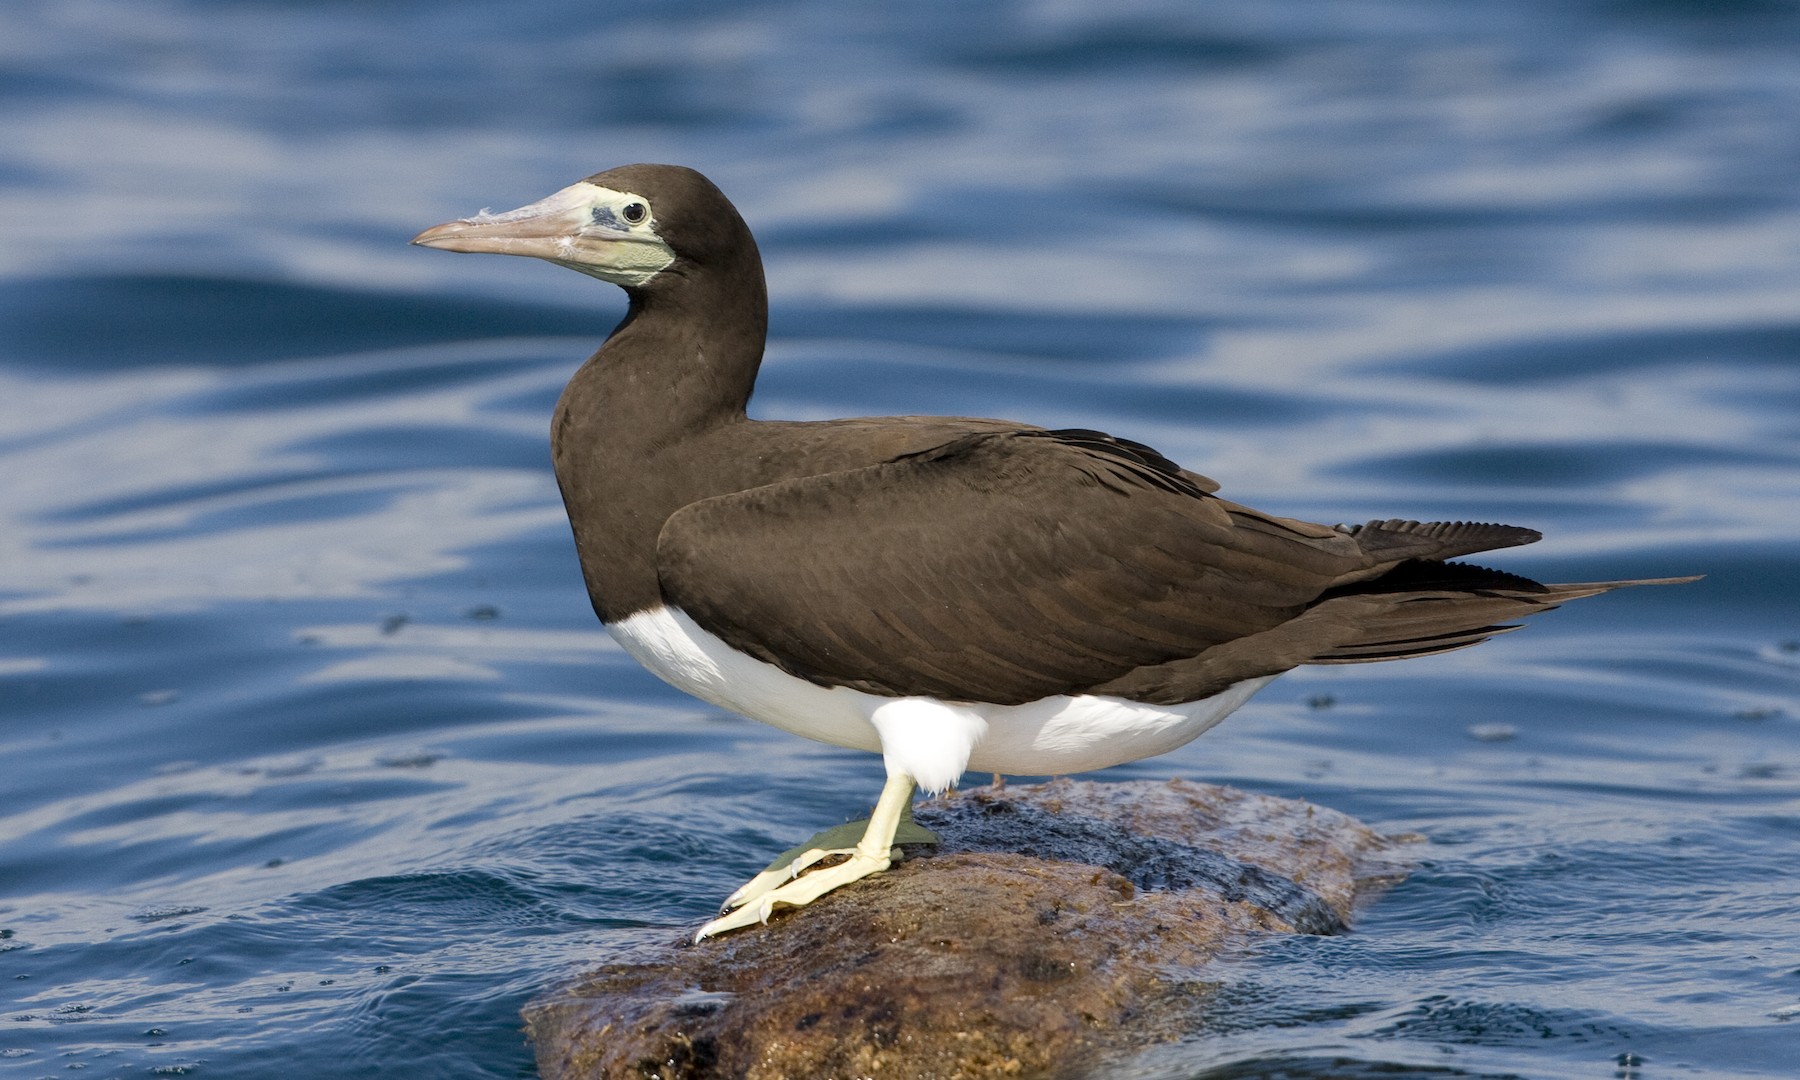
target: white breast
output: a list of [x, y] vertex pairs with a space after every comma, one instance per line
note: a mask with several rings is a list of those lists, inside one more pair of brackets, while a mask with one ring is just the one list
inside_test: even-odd
[[798, 735], [837, 746], [883, 753], [890, 769], [903, 770], [929, 792], [945, 790], [966, 770], [1029, 775], [1058, 775], [1088, 771], [1167, 753], [1210, 729], [1275, 677], [1245, 680], [1210, 698], [1172, 706], [1150, 705], [1110, 696], [1058, 695], [1019, 705], [940, 701], [929, 697], [895, 698], [808, 682], [736, 650], [702, 628], [677, 608], [661, 607], [606, 626], [626, 652], [668, 683], [703, 700]]

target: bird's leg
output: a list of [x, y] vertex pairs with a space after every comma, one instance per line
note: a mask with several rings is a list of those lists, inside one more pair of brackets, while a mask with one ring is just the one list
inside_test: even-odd
[[[728, 897], [721, 906], [721, 912], [731, 911], [794, 879], [813, 865], [832, 856], [854, 854], [856, 844], [868, 833], [871, 819], [859, 819], [819, 832], [808, 840], [787, 850], [770, 862], [767, 867]], [[915, 822], [910, 799], [905, 804], [892, 843], [890, 858], [897, 862], [905, 857], [900, 845], [917, 844], [937, 845], [937, 835]]]
[[896, 845], [894, 858], [897, 860], [903, 857], [897, 845], [912, 844], [925, 844], [936, 846], [940, 841], [935, 833], [916, 822], [913, 815], [912, 801], [909, 797], [903, 804], [901, 816], [892, 843]]
[[[722, 916], [704, 925], [696, 935], [696, 941], [734, 929], [766, 921], [776, 905], [800, 907], [841, 886], [887, 869], [901, 854], [895, 843], [936, 842], [935, 836], [912, 821], [911, 804], [914, 783], [911, 777], [894, 770], [889, 776], [873, 812], [854, 847], [819, 848], [818, 843], [843, 844], [862, 822], [855, 822], [826, 831], [783, 856], [727, 899]], [[803, 871], [831, 854], [848, 854], [848, 860], [798, 876]]]

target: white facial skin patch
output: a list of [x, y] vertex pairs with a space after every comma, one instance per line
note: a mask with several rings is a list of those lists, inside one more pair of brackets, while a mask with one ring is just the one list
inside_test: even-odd
[[[641, 286], [674, 261], [675, 254], [654, 230], [654, 215], [647, 200], [635, 194], [613, 190], [582, 181], [552, 195], [552, 199], [572, 193], [577, 215], [585, 215], [587, 222], [565, 240], [568, 253], [551, 261], [621, 286]], [[604, 260], [591, 260], [595, 241], [603, 245]]]

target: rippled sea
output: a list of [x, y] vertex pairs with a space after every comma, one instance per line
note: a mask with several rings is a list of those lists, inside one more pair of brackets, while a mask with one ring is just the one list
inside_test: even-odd
[[0, 10], [0, 1020], [0, 1076], [531, 1077], [517, 1010], [571, 972], [678, 937], [779, 848], [867, 809], [882, 775], [875, 758], [806, 743], [684, 699], [614, 649], [588, 611], [547, 457], [547, 416], [562, 383], [624, 310], [618, 291], [548, 265], [409, 249], [418, 229], [483, 207], [512, 208], [599, 169], [642, 159], [698, 166], [730, 193], [762, 240], [776, 310], [759, 416], [947, 412], [1101, 428], [1155, 445], [1257, 507], [1316, 520], [1467, 518], [1537, 526], [1548, 539], [1491, 561], [1551, 581], [1706, 573], [1703, 583], [1585, 600], [1478, 650], [1399, 664], [1295, 671], [1189, 748], [1097, 778], [1190, 777], [1308, 799], [1429, 839], [1419, 869], [1341, 937], [1280, 939], [1219, 964], [1215, 1022], [1136, 1064], [1142, 1077], [1796, 1077], [1800, 1066], [1800, 8], [1780, 0], [1029, 2], [314, 3], [189, 0], [17, 0]]

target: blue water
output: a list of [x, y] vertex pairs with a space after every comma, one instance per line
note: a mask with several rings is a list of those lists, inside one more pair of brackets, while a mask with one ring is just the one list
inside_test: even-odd
[[659, 684], [610, 645], [588, 612], [546, 454], [547, 416], [562, 382], [623, 310], [616, 290], [548, 265], [408, 249], [414, 231], [485, 206], [509, 209], [601, 168], [642, 159], [696, 165], [728, 190], [762, 239], [776, 310], [761, 416], [950, 412], [1112, 429], [1222, 479], [1230, 497], [1309, 519], [1475, 518], [1541, 527], [1549, 539], [1493, 562], [1554, 581], [1706, 572], [1704, 583], [1586, 600], [1478, 650], [1401, 664], [1294, 672], [1191, 747], [1099, 778], [1191, 777], [1309, 799], [1430, 840], [1417, 871], [1341, 937], [1280, 939], [1210, 968], [1221, 1002], [1210, 1027], [1139, 1062], [1140, 1076], [1792, 1077], [1800, 1074], [1800, 46], [1800, 9], [1777, 0], [962, 3], [387, 3], [14, 0], [0, 20], [0, 1068], [5, 1077], [530, 1077], [518, 1008], [581, 966], [629, 958], [685, 932], [777, 849], [867, 809], [880, 763], [719, 714]]

